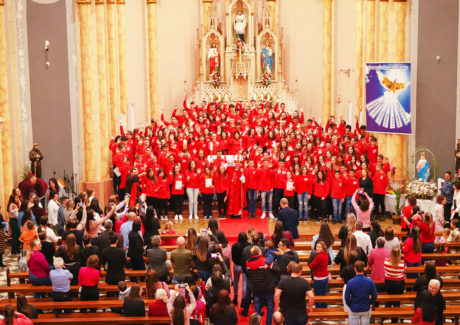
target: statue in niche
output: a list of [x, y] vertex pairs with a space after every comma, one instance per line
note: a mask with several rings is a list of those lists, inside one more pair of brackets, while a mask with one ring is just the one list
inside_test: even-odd
[[211, 77], [214, 73], [218, 73], [219, 72], [220, 62], [219, 51], [215, 43], [213, 43], [209, 49], [208, 53], [209, 65], [209, 76]]
[[261, 53], [262, 59], [262, 69], [263, 73], [267, 72], [271, 74], [273, 70], [273, 65], [274, 53], [270, 43], [267, 42], [263, 48]]
[[420, 154], [420, 158], [416, 166], [417, 171], [418, 175], [418, 179], [423, 181], [428, 182], [429, 181], [430, 171], [430, 166], [428, 162], [425, 157], [425, 152], [421, 152]]
[[236, 33], [236, 38], [243, 42], [245, 42], [245, 31], [247, 23], [246, 17], [244, 13], [240, 10], [238, 10], [234, 23], [234, 29]]

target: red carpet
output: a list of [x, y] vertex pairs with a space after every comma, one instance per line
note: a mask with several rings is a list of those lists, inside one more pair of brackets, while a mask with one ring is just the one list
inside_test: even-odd
[[[219, 220], [219, 227], [225, 234], [230, 243], [236, 242], [240, 232], [247, 232], [248, 229], [252, 227], [258, 232], [262, 232], [266, 238], [269, 234], [269, 231], [267, 219], [260, 220], [260, 216], [256, 219], [253, 218], [247, 219], [248, 211], [244, 211], [241, 219], [232, 219], [228, 218], [224, 220]], [[256, 214], [259, 216], [261, 215], [261, 211], [257, 209]]]

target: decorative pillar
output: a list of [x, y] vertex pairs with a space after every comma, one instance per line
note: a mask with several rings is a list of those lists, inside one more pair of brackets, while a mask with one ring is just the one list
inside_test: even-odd
[[124, 115], [126, 120], [126, 126], [128, 126], [128, 113], [127, 106], [128, 108], [127, 97], [127, 70], [126, 47], [126, 38], [125, 15], [125, 0], [116, 0], [117, 14], [117, 21], [118, 43], [118, 66], [120, 94], [120, 113]]
[[[392, 37], [394, 45], [392, 58], [396, 62], [406, 62], [406, 57], [405, 53], [406, 51], [405, 45], [406, 41], [406, 26], [407, 4], [407, 0], [393, 0], [393, 9], [394, 21], [392, 33], [393, 33]], [[395, 162], [393, 163], [397, 168], [396, 173], [396, 177], [407, 177], [407, 161], [408, 157], [407, 152], [407, 135], [392, 135], [391, 147], [393, 148], [390, 160]]]
[[110, 142], [109, 103], [109, 92], [107, 70], [107, 63], [108, 59], [107, 54], [106, 16], [105, 4], [106, 0], [96, 0], [96, 27], [97, 49], [98, 84], [98, 99], [99, 107], [100, 129], [99, 127], [100, 139], [101, 167], [101, 178], [106, 179], [110, 178], [110, 159], [108, 147], [107, 147]]
[[[388, 38], [389, 16], [389, 0], [379, 0], [379, 15], [378, 38], [378, 54], [377, 52], [378, 61], [382, 62], [386, 62], [389, 60], [388, 55]], [[379, 152], [388, 158], [391, 154], [391, 134], [382, 134], [379, 138]]]
[[115, 0], [107, 0], [106, 6], [107, 14], [107, 42], [108, 64], [109, 95], [110, 111], [110, 130], [111, 136], [116, 136], [119, 132], [120, 99], [119, 87], [118, 64], [118, 51], [117, 47], [118, 42], [117, 21], [117, 10]]
[[97, 52], [95, 34], [94, 18], [93, 7], [90, 0], [77, 0], [80, 33], [81, 73], [82, 105], [84, 164], [84, 182], [96, 182], [100, 181], [101, 171], [101, 164], [100, 123], [98, 95], [98, 81]]
[[322, 119], [322, 123], [325, 124], [331, 113], [332, 98], [331, 100], [332, 92], [331, 90], [332, 86], [332, 0], [323, 0], [323, 76], [322, 80], [323, 84], [323, 91], [322, 108], [323, 114]]
[[9, 98], [8, 75], [6, 37], [7, 33], [6, 29], [5, 12], [5, 0], [0, 0], [0, 83], [0, 119], [3, 119], [3, 128], [1, 138], [1, 157], [2, 173], [0, 173], [0, 182], [2, 183], [0, 189], [0, 203], [4, 209], [4, 214], [6, 214], [6, 204], [8, 200], [8, 195], [13, 188], [13, 177], [12, 154], [11, 135], [10, 108]]
[[363, 109], [363, 60], [364, 62], [363, 53], [363, 35], [364, 27], [363, 29], [364, 19], [364, 0], [355, 0], [355, 61], [355, 99], [356, 115], [359, 117], [361, 109]]
[[149, 95], [149, 117], [152, 119], [159, 119], [159, 114], [158, 73], [158, 60], [157, 37], [157, 31], [156, 12], [157, 0], [146, 0], [147, 8], [147, 22], [148, 28], [147, 32], [148, 54], [147, 56], [149, 73], [148, 72]]

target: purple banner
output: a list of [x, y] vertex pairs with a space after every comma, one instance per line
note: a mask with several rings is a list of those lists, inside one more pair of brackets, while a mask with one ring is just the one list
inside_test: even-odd
[[411, 134], [411, 100], [410, 96], [411, 90], [410, 84], [411, 80], [411, 63], [365, 63], [366, 101], [366, 105], [367, 131], [371, 132], [405, 134]]

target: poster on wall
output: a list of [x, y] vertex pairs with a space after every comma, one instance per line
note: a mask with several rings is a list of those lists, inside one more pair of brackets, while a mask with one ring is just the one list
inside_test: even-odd
[[411, 134], [411, 91], [410, 87], [411, 77], [411, 63], [365, 63], [366, 102], [366, 113], [367, 131], [372, 132], [402, 134]]

